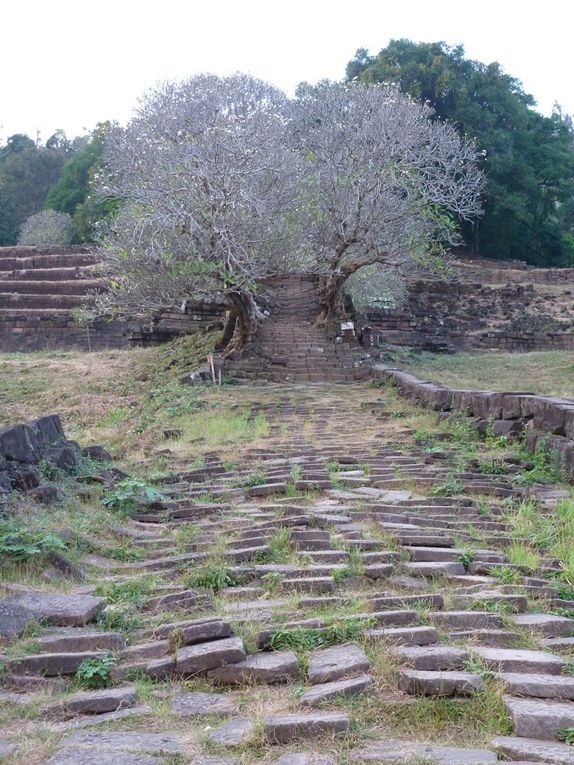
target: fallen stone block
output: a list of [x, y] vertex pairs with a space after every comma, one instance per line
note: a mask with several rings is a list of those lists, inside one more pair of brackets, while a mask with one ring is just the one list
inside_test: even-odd
[[467, 696], [482, 691], [484, 687], [484, 681], [477, 675], [462, 671], [444, 671], [400, 670], [399, 675], [399, 688], [403, 691], [412, 695], [439, 696]]
[[248, 682], [264, 682], [270, 684], [288, 682], [299, 675], [299, 667], [297, 656], [291, 651], [260, 653], [249, 656], [243, 661], [219, 667], [208, 672], [208, 676], [217, 681], [231, 685], [238, 685]]
[[304, 737], [317, 735], [323, 733], [338, 733], [347, 731], [351, 722], [347, 715], [336, 712], [320, 712], [307, 714], [283, 714], [273, 715], [265, 719], [264, 731], [266, 740], [270, 743], [288, 743]]
[[185, 676], [195, 675], [227, 664], [244, 661], [246, 657], [242, 639], [235, 637], [223, 639], [184, 647], [178, 650], [176, 656], [176, 672]]
[[364, 690], [372, 681], [372, 677], [366, 674], [362, 674], [353, 678], [318, 684], [313, 686], [301, 695], [299, 702], [300, 706], [305, 707], [315, 707], [323, 701], [338, 696], [345, 696], [358, 694]]
[[172, 706], [172, 711], [179, 716], [226, 715], [233, 714], [235, 710], [235, 703], [230, 697], [220, 694], [197, 692], [191, 692], [189, 693], [180, 693], [173, 699]]
[[371, 665], [370, 661], [362, 649], [353, 643], [324, 649], [312, 654], [309, 660], [308, 678], [310, 683], [325, 683], [368, 671]]
[[370, 762], [383, 763], [390, 765], [410, 765], [414, 761], [428, 762], [434, 765], [492, 765], [499, 760], [494, 752], [482, 749], [466, 749], [413, 742], [408, 740], [388, 739], [369, 744], [366, 748], [351, 754], [350, 761], [360, 763]]

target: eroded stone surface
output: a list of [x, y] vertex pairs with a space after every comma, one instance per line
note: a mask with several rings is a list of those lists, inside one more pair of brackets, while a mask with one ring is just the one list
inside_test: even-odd
[[351, 755], [351, 762], [372, 762], [387, 763], [391, 765], [409, 765], [418, 758], [423, 761], [427, 760], [438, 765], [490, 765], [497, 762], [497, 757], [495, 753], [484, 749], [467, 749], [415, 743], [407, 740], [388, 739], [377, 742]]
[[88, 691], [75, 694], [57, 703], [45, 707], [44, 712], [47, 716], [68, 716], [76, 714], [92, 714], [97, 715], [116, 710], [133, 706], [137, 699], [137, 693], [134, 686], [126, 686], [117, 688], [111, 688], [98, 691]]
[[303, 737], [326, 733], [341, 733], [348, 729], [350, 722], [348, 715], [336, 712], [320, 712], [316, 713], [272, 715], [265, 720], [264, 730], [267, 741], [271, 743], [288, 743]]
[[218, 694], [199, 692], [179, 693], [174, 699], [172, 703], [172, 710], [177, 714], [181, 716], [199, 716], [211, 714], [221, 715], [232, 714], [235, 710], [235, 704], [230, 698], [222, 694]]
[[210, 671], [208, 676], [219, 682], [231, 685], [237, 685], [247, 682], [259, 681], [271, 684], [287, 682], [297, 677], [299, 672], [299, 667], [297, 657], [292, 651], [283, 651], [281, 652], [260, 653], [248, 657], [244, 661], [226, 665]]
[[104, 752], [109, 749], [121, 750], [133, 752], [147, 752], [164, 755], [175, 753], [185, 754], [185, 747], [180, 738], [169, 733], [152, 733], [120, 731], [82, 731], [70, 735], [63, 743], [70, 748], [89, 748], [98, 749]]
[[370, 667], [370, 661], [362, 649], [353, 643], [317, 651], [311, 656], [309, 661], [308, 678], [310, 683], [323, 683], [332, 681], [355, 674], [366, 672]]
[[538, 762], [550, 763], [552, 765], [574, 765], [574, 749], [566, 744], [549, 741], [543, 741], [532, 738], [520, 737], [500, 736], [492, 739], [491, 744], [503, 755], [515, 761], [518, 758], [523, 759], [528, 758]]
[[249, 739], [253, 730], [253, 722], [245, 718], [236, 718], [228, 722], [209, 731], [206, 735], [211, 742], [224, 746], [238, 746]]
[[176, 656], [176, 671], [185, 676], [193, 675], [213, 669], [228, 664], [245, 660], [246, 657], [242, 639], [235, 637], [197, 644], [179, 649]]
[[323, 701], [341, 695], [352, 695], [362, 692], [372, 681], [371, 675], [362, 674], [352, 678], [323, 683], [314, 685], [301, 695], [299, 702], [302, 707], [312, 707], [316, 706]]
[[55, 593], [51, 594], [35, 592], [28, 592], [12, 596], [0, 602], [0, 608], [18, 607], [30, 613], [33, 619], [44, 621], [49, 624], [60, 626], [83, 626], [92, 620], [104, 607], [106, 603], [105, 599], [86, 594], [76, 594], [68, 595]]
[[104, 756], [101, 751], [94, 749], [85, 749], [81, 750], [69, 749], [65, 749], [58, 752], [46, 761], [44, 765], [101, 765], [106, 761], [103, 757], [107, 758], [107, 761], [116, 765], [162, 765], [162, 758], [158, 756], [127, 751], [107, 749]]

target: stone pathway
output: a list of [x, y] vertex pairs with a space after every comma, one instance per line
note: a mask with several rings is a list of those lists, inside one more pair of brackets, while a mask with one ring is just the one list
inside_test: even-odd
[[[306, 765], [379, 762], [483, 765], [505, 759], [518, 762], [574, 763], [574, 750], [566, 743], [574, 732], [573, 621], [555, 583], [556, 561], [542, 559], [535, 573], [510, 563], [505, 550], [512, 540], [502, 515], [509, 498], [522, 499], [522, 491], [508, 476], [469, 470], [455, 475], [444, 460], [416, 445], [407, 426], [381, 391], [359, 386], [265, 387], [267, 405], [251, 390], [252, 417], [263, 412], [270, 423], [269, 447], [246, 450], [231, 464], [209, 453], [201, 465], [176, 471], [159, 486], [166, 499], [117, 523], [114, 534], [143, 557], [129, 564], [91, 554], [82, 562], [90, 578], [70, 592], [15, 592], [0, 602], [0, 621], [9, 620], [12, 636], [24, 633], [27, 621], [40, 619], [45, 628], [34, 638], [10, 639], [3, 648], [1, 686], [0, 761], [12, 764], [83, 765], [106, 762], [130, 765], [251, 763]], [[142, 601], [130, 611], [94, 592], [97, 585], [123, 587], [127, 594], [141, 581], [149, 583]], [[80, 689], [74, 675], [87, 659], [97, 666], [108, 661], [110, 686], [99, 690]], [[533, 495], [541, 512], [553, 512], [554, 495], [541, 491]], [[457, 489], [445, 496], [444, 483], [455, 480]], [[32, 754], [25, 741], [37, 742]]]

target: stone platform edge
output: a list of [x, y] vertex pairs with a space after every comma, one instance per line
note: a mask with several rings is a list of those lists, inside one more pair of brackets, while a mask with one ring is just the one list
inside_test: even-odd
[[560, 477], [574, 484], [574, 400], [543, 396], [530, 393], [470, 390], [454, 390], [419, 378], [398, 368], [377, 364], [372, 367], [372, 378], [391, 381], [400, 394], [429, 409], [440, 412], [449, 412], [482, 420], [521, 423], [526, 429], [526, 443], [529, 450], [533, 452], [542, 448], [549, 454], [557, 454]]

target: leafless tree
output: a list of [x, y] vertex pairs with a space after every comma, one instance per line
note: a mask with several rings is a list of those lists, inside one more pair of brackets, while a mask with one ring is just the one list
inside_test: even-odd
[[18, 245], [39, 246], [67, 245], [71, 243], [72, 234], [72, 219], [70, 215], [52, 210], [43, 210], [27, 218], [22, 225], [18, 241]]
[[457, 220], [479, 215], [482, 177], [477, 168], [475, 146], [460, 139], [451, 126], [431, 121], [431, 110], [388, 87], [323, 83], [316, 87], [302, 86], [293, 101], [272, 86], [240, 73], [226, 79], [204, 74], [179, 84], [167, 83], [145, 95], [129, 127], [111, 131], [101, 193], [124, 200], [120, 211], [103, 237], [102, 254], [105, 271], [112, 277], [110, 290], [97, 298], [100, 310], [139, 317], [201, 299], [223, 299], [238, 319], [232, 348], [240, 347], [251, 337], [260, 314], [256, 301], [258, 286], [268, 276], [291, 271], [308, 270], [321, 274], [322, 322], [331, 319], [343, 284], [352, 274], [355, 288], [371, 274], [384, 271], [385, 284], [397, 283], [397, 275], [414, 264], [439, 262], [446, 246], [458, 242]]
[[124, 199], [124, 206], [105, 234], [102, 246], [104, 269], [113, 278], [111, 290], [98, 297], [99, 310], [135, 316], [183, 305], [186, 300], [217, 299], [227, 302], [237, 319], [235, 345], [242, 346], [252, 334], [259, 314], [255, 299], [257, 284], [266, 277], [286, 269], [285, 257], [291, 252], [289, 219], [295, 202], [295, 162], [288, 138], [289, 100], [276, 88], [244, 74], [223, 78], [203, 74], [179, 84], [167, 83], [145, 95], [135, 117], [125, 130], [117, 129], [111, 133], [106, 154], [107, 169], [102, 185], [103, 194]]
[[445, 247], [460, 243], [457, 221], [474, 217], [481, 213], [480, 195], [483, 185], [482, 175], [477, 167], [477, 151], [472, 143], [461, 139], [452, 126], [432, 120], [432, 110], [389, 87], [356, 84], [344, 85], [325, 82], [313, 87], [301, 85], [295, 102], [293, 131], [296, 149], [306, 161], [303, 188], [306, 201], [301, 207], [307, 238], [307, 250], [312, 254], [315, 269], [323, 275], [320, 296], [323, 308], [322, 322], [332, 319], [341, 287], [355, 273], [355, 289], [360, 282], [360, 270], [370, 266], [365, 275], [378, 273], [374, 266], [384, 266], [388, 280], [417, 263], [429, 267], [441, 263]]

